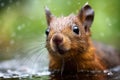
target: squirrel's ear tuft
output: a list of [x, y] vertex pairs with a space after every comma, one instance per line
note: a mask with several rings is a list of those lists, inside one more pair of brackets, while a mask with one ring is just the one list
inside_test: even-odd
[[82, 23], [85, 28], [85, 31], [89, 31], [91, 29], [89, 29], [94, 19], [94, 11], [88, 3], [86, 3], [79, 12], [78, 15], [78, 17]]
[[48, 7], [45, 7], [45, 13], [48, 26], [49, 24], [50, 26], [50, 23], [52, 19], [52, 15]]

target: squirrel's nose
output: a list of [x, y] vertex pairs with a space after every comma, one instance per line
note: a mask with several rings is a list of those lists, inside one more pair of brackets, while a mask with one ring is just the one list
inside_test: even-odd
[[58, 34], [56, 34], [52, 37], [54, 38], [52, 39], [55, 44], [58, 45], [62, 43], [63, 42], [63, 38], [62, 35]]

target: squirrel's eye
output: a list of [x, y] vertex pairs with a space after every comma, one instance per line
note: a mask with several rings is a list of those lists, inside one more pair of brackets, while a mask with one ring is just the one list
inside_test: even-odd
[[78, 26], [73, 26], [73, 32], [77, 34], [79, 34], [79, 30]]
[[45, 33], [48, 37], [50, 30], [48, 27], [45, 32]]

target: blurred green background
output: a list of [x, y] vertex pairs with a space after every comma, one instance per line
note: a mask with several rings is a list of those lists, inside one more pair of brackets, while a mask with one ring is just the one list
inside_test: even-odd
[[92, 37], [94, 40], [102, 42], [113, 46], [119, 49], [120, 49], [120, 41], [119, 43], [120, 37], [120, 21], [120, 14], [119, 16], [120, 10], [120, 5], [119, 7], [120, 0], [0, 0], [0, 60], [3, 60], [13, 58], [16, 53], [17, 52], [22, 55], [22, 53], [19, 53], [22, 51], [21, 47], [22, 47], [28, 43], [36, 42], [36, 39], [39, 38], [39, 39], [44, 38], [43, 36], [47, 25], [46, 23], [44, 9], [45, 6], [48, 6], [51, 11], [54, 15], [59, 16], [63, 15], [66, 16], [72, 13], [77, 14], [78, 10], [87, 2], [90, 4], [95, 11], [95, 17], [94, 22], [91, 28], [92, 28]]

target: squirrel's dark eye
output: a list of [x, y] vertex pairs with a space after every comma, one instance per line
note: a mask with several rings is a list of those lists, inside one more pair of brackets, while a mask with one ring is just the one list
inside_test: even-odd
[[48, 37], [50, 30], [48, 27], [45, 32], [45, 33]]
[[77, 34], [79, 34], [79, 30], [78, 26], [73, 26], [73, 32]]

